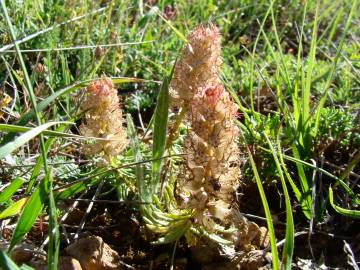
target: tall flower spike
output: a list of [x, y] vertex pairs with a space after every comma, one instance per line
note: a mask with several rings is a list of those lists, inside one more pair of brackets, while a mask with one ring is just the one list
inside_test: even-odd
[[[177, 192], [181, 208], [194, 210], [193, 225], [200, 226], [210, 233], [215, 232], [219, 226], [225, 228], [230, 227], [237, 230], [223, 236], [232, 241], [237, 248], [246, 251], [259, 248], [259, 245], [255, 243], [261, 232], [259, 227], [254, 223], [250, 222], [235, 209], [235, 190], [238, 185], [240, 176], [239, 159], [239, 149], [237, 143], [239, 135], [239, 130], [235, 122], [238, 108], [220, 82], [219, 71], [221, 63], [220, 54], [220, 34], [216, 27], [212, 25], [207, 27], [201, 26], [196, 27], [188, 36], [189, 44], [185, 46], [175, 67], [173, 80], [171, 84], [172, 88], [172, 100], [185, 109], [183, 112], [189, 127], [188, 133], [184, 141], [183, 149], [185, 153], [181, 172], [178, 178]], [[171, 108], [176, 111], [176, 105]]]
[[236, 117], [237, 108], [230, 98], [228, 94], [220, 83], [209, 83], [197, 89], [193, 99], [190, 103], [189, 114], [191, 128], [184, 142], [185, 160], [182, 177], [179, 178], [179, 193], [182, 207], [195, 209], [195, 222], [205, 227], [210, 231], [214, 230], [215, 220], [221, 220], [223, 224], [229, 223], [229, 218], [232, 210], [231, 205], [234, 200], [235, 191], [240, 173], [238, 164], [238, 152], [237, 140], [239, 131], [234, 121]]
[[85, 150], [88, 155], [102, 154], [108, 161], [113, 157], [119, 154], [123, 150], [127, 143], [126, 132], [123, 126], [122, 112], [120, 108], [119, 98], [111, 80], [106, 78], [104, 78], [93, 82], [88, 85], [86, 99], [82, 105], [81, 108], [85, 115], [84, 121], [80, 127], [80, 133], [84, 136], [101, 138], [104, 140], [97, 140], [94, 143], [85, 145]]
[[175, 67], [173, 79], [171, 83], [171, 95], [173, 103], [173, 109], [179, 105], [185, 108], [187, 120], [190, 126], [188, 134], [185, 139], [184, 146], [185, 157], [181, 175], [178, 179], [178, 192], [181, 207], [194, 209], [195, 213], [194, 223], [204, 227], [209, 231], [213, 231], [217, 222], [221, 220], [224, 225], [230, 223], [231, 205], [234, 199], [235, 190], [240, 173], [238, 163], [238, 152], [237, 140], [239, 131], [235, 123], [237, 108], [224, 88], [221, 83], [219, 73], [221, 62], [221, 38], [218, 29], [213, 25], [196, 27], [187, 37], [189, 43], [185, 46]]
[[221, 51], [221, 41], [220, 34], [216, 26], [212, 25], [208, 26], [204, 26], [200, 25], [190, 32], [187, 38], [189, 42], [182, 51], [181, 55], [176, 64], [173, 77], [171, 84], [171, 91], [172, 103], [180, 106], [179, 102], [184, 102], [185, 104], [193, 98], [198, 88], [206, 83], [214, 82], [220, 82], [218, 74], [221, 63], [220, 53]]

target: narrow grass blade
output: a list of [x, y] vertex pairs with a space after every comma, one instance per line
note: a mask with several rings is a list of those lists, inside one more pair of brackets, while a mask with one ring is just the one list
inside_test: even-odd
[[144, 166], [139, 162], [143, 162], [143, 158], [140, 150], [139, 143], [138, 139], [136, 135], [136, 131], [132, 118], [130, 114], [127, 114], [127, 122], [128, 132], [130, 139], [130, 140], [134, 154], [134, 162], [138, 163], [140, 163], [135, 166], [135, 170], [137, 185], [138, 190], [140, 199], [142, 201], [148, 201], [149, 197], [149, 195], [144, 185], [145, 184], [144, 179]]
[[[353, 190], [346, 184], [343, 180], [336, 176], [323, 169], [313, 165], [314, 164], [309, 163], [291, 156], [285, 155], [283, 154], [284, 159], [307, 166], [327, 176], [331, 179], [335, 180], [335, 185], [339, 185], [350, 195], [353, 200], [353, 202], [359, 205], [360, 205], [360, 200]], [[268, 149], [264, 148], [260, 146], [261, 149], [270, 153], [271, 151]]]
[[[90, 140], [88, 139], [97, 140], [108, 140], [110, 139], [97, 137], [84, 136], [68, 133], [61, 132], [60, 130], [62, 130], [68, 125], [64, 125], [58, 130], [53, 131], [51, 130], [43, 130], [42, 134], [49, 137], [68, 138], [72, 138], [80, 140]], [[0, 124], [0, 131], [2, 131], [10, 133], [24, 133], [29, 131], [33, 129], [32, 127], [28, 127], [15, 125], [7, 124]], [[61, 122], [63, 123], [72, 124], [74, 123], [70, 121], [68, 122]]]
[[354, 218], [360, 219], [360, 211], [358, 210], [354, 210], [346, 209], [336, 205], [333, 200], [333, 191], [331, 187], [329, 187], [329, 200], [331, 205], [337, 213], [341, 214], [341, 215], [349, 217]]
[[25, 264], [23, 264], [20, 268], [20, 270], [35, 270], [35, 269]]
[[360, 152], [358, 152], [348, 163], [347, 167], [345, 169], [341, 174], [340, 177], [341, 179], [345, 179], [348, 175], [360, 162]]
[[[260, 39], [260, 37], [266, 21], [274, 3], [274, 1], [272, 1], [271, 0], [270, 5], [262, 21], [260, 26], [260, 30], [259, 30], [253, 46], [253, 50], [251, 56], [250, 70], [249, 81], [249, 85], [250, 89], [249, 90], [251, 111], [254, 112], [253, 90], [254, 67], [255, 65], [255, 56], [257, 48], [257, 45]], [[240, 102], [237, 103], [240, 104]]]
[[0, 48], [0, 52], [3, 52], [14, 47], [15, 46], [32, 39], [40, 35], [50, 31], [57, 28], [61, 27], [67, 24], [83, 18], [87, 16], [105, 11], [108, 7], [102, 7], [98, 9], [90, 12], [86, 14], [75, 17], [66, 21], [47, 28], [41, 30], [37, 32], [31, 34], [19, 40], [17, 40], [10, 44], [8, 44]]
[[6, 270], [20, 270], [20, 269], [16, 264], [16, 263], [12, 261], [10, 257], [5, 253], [5, 251], [0, 249], [0, 268]]
[[19, 200], [12, 204], [0, 213], [0, 220], [3, 219], [5, 219], [12, 216], [19, 214], [22, 210], [24, 206], [27, 201], [28, 198], [23, 198]]
[[[33, 168], [28, 185], [26, 191], [27, 194], [31, 191], [33, 187], [35, 182], [41, 171], [43, 161], [42, 160], [42, 156], [39, 156], [36, 161], [35, 165]], [[48, 139], [45, 144], [45, 149], [46, 153], [48, 152], [53, 142], [55, 141], [56, 137], [54, 137]], [[59, 133], [65, 129], [66, 125], [61, 125], [53, 132]], [[44, 134], [46, 134], [47, 131], [44, 131]]]
[[164, 18], [159, 11], [157, 11], [157, 15], [168, 25], [171, 29], [180, 39], [186, 43], [189, 43], [185, 36], [173, 26], [171, 22]]
[[[285, 82], [289, 82], [287, 80], [287, 76], [283, 66], [279, 60], [278, 58], [279, 58], [276, 54], [274, 49], [273, 48], [272, 44], [271, 44], [267, 35], [263, 29], [260, 29], [260, 30], [262, 33], [266, 43], [270, 51], [271, 55], [273, 59], [276, 63], [276, 65], [282, 78]], [[287, 86], [290, 87], [290, 85]]]
[[[286, 225], [285, 242], [283, 250], [282, 259], [282, 267], [288, 270], [291, 269], [292, 258], [294, 249], [294, 223], [290, 198], [285, 181], [284, 175], [277, 155], [282, 155], [281, 151], [280, 140], [278, 137], [277, 142], [278, 152], [277, 154], [270, 140], [264, 132], [264, 134], [271, 151], [278, 171], [280, 176], [281, 183], [284, 193], [286, 212]], [[281, 131], [278, 133], [281, 134]]]
[[[68, 47], [63, 47], [47, 48], [27, 49], [21, 49], [20, 51], [23, 53], [34, 53], [45, 52], [68, 51], [75, 50], [90, 49], [116, 47], [121, 47], [135, 45], [139, 45], [153, 43], [154, 41], [152, 40], [150, 41], [142, 41], [134, 42], [114, 43], [109, 44], [89, 45], [80, 45]], [[6, 52], [14, 53], [14, 50], [8, 50]]]
[[353, 198], [355, 203], [360, 204], [360, 199], [358, 199], [356, 195], [352, 189], [341, 179], [325, 170], [321, 168], [317, 167], [312, 164], [293, 157], [287, 156], [283, 156], [287, 159], [296, 163], [297, 164], [301, 164], [307, 166], [320, 172], [328, 176], [336, 181], [336, 184], [334, 185], [341, 185], [348, 194]]
[[299, 201], [297, 202], [301, 202], [301, 199], [302, 195], [300, 191], [296, 185], [290, 174], [287, 169], [285, 162], [284, 163], [283, 153], [279, 153], [279, 157], [280, 163], [287, 179], [291, 186], [296, 198]]
[[[6, 155], [10, 153], [25, 143], [34, 136], [39, 135], [40, 147], [40, 151], [42, 158], [45, 173], [48, 174], [47, 158], [47, 154], [45, 150], [45, 145], [43, 136], [41, 131], [54, 124], [53, 123], [47, 124], [42, 125], [41, 115], [38, 110], [37, 100], [33, 88], [33, 86], [28, 73], [27, 68], [23, 59], [18, 43], [16, 43], [16, 38], [15, 31], [8, 13], [5, 1], [1, 1], [1, 5], [5, 19], [7, 23], [12, 40], [13, 40], [17, 56], [24, 76], [25, 82], [26, 87], [24, 88], [29, 96], [35, 116], [36, 121], [38, 126], [32, 130], [22, 135], [18, 138], [13, 141], [8, 143], [0, 148], [0, 158], [2, 158]], [[31, 227], [34, 221], [27, 222], [28, 216], [22, 215], [16, 228], [11, 241], [10, 247], [14, 245], [27, 232]], [[54, 270], [58, 269], [56, 264], [54, 267], [50, 267], [50, 270], [54, 269]], [[20, 221], [27, 223], [26, 225], [20, 226], [21, 225]], [[52, 188], [50, 183], [49, 189], [51, 193]], [[54, 218], [50, 214], [50, 220]], [[52, 227], [50, 225], [49, 230], [52, 231]], [[25, 226], [31, 223], [29, 227]], [[31, 201], [31, 197], [28, 202]], [[54, 211], [51, 209], [51, 213]], [[26, 206], [25, 208], [24, 213], [26, 209]]]
[[348, 33], [354, 14], [355, 13], [356, 13], [358, 2], [357, 0], [353, 0], [352, 3], [351, 9], [348, 16], [347, 20], [345, 24], [344, 31], [342, 32], [340, 40], [338, 45], [336, 54], [332, 67], [330, 71], [324, 87], [324, 92], [317, 106], [316, 105], [316, 110], [312, 117], [316, 118], [311, 120], [314, 121], [314, 135], [312, 136], [316, 137], [319, 129], [320, 120], [320, 116], [321, 110], [324, 106], [328, 95], [328, 89], [330, 88], [332, 81], [333, 76], [338, 66], [338, 62], [342, 54], [342, 50], [345, 42], [345, 39]]
[[[53, 189], [49, 188], [49, 209], [50, 213], [49, 218], [49, 241], [48, 246], [49, 244], [48, 253], [48, 269], [57, 269], [58, 263], [60, 244], [60, 237], [59, 228], [57, 220], [58, 216], [55, 202], [54, 197]], [[53, 180], [51, 167], [46, 178], [49, 179], [49, 184], [52, 185]]]
[[[316, 6], [314, 22], [312, 33], [312, 38], [310, 48], [309, 58], [309, 62], [307, 68], [306, 73], [305, 88], [302, 88], [302, 94], [301, 98], [302, 102], [302, 125], [301, 129], [304, 133], [307, 129], [310, 111], [310, 97], [311, 87], [313, 75], [313, 71], [315, 64], [315, 60], [317, 44], [317, 36], [318, 18], [318, 14], [319, 4], [316, 5]], [[307, 145], [306, 142], [305, 145]]]
[[10, 199], [15, 192], [23, 185], [25, 181], [19, 177], [16, 177], [11, 183], [11, 184], [2, 191], [0, 195], [0, 203], [1, 203], [5, 202]]
[[278, 270], [279, 268], [279, 264], [278, 253], [276, 245], [276, 238], [274, 229], [270, 210], [266, 197], [260, 178], [252, 155], [248, 147], [247, 146], [247, 150], [249, 157], [249, 158], [254, 175], [257, 184], [261, 199], [264, 208], [270, 239], [270, 243], [272, 255], [272, 262], [273, 268], [274, 270]]
[[[301, 80], [301, 74], [303, 74], [303, 63], [302, 59], [303, 49], [303, 42], [304, 28], [307, 10], [307, 8], [308, 2], [306, 1], [303, 8], [302, 21], [300, 29], [300, 35], [298, 41], [298, 49], [296, 65], [295, 79], [292, 94], [292, 98], [293, 110], [292, 114], [287, 115], [287, 114], [284, 115], [288, 118], [287, 121], [289, 121], [289, 125], [294, 127], [294, 130], [298, 130], [300, 124], [301, 110], [301, 105], [298, 103], [300, 102], [299, 97], [299, 91]], [[291, 117], [293, 117], [294, 122], [295, 120], [295, 125], [291, 121], [292, 121]]]
[[[311, 192], [308, 183], [307, 177], [302, 163], [296, 163], [300, 184], [301, 189], [302, 193], [301, 200], [300, 202], [302, 207], [302, 210], [306, 218], [310, 219], [311, 217], [312, 201]], [[300, 160], [300, 156], [297, 147], [293, 144], [292, 149], [293, 154], [296, 159]]]
[[169, 85], [172, 75], [166, 76], [163, 81], [158, 97], [155, 112], [153, 132], [153, 151], [152, 158], [154, 159], [152, 167], [152, 175], [151, 194], [155, 194], [157, 191], [160, 178], [162, 162], [161, 158], [165, 151], [166, 142], [167, 126], [168, 122], [169, 90]]
[[1, 147], [0, 148], [0, 159], [4, 158], [7, 155], [11, 153], [38, 135], [50, 127], [57, 124], [73, 124], [70, 122], [50, 122], [45, 124], [44, 124], [32, 129], [29, 131], [23, 134], [17, 138], [13, 141], [8, 143]]
[[100, 179], [87, 179], [86, 181], [78, 182], [73, 184], [68, 187], [63, 189], [55, 194], [56, 200], [60, 200], [68, 198], [77, 194], [85, 190], [89, 187], [95, 185], [99, 183]]
[[40, 183], [39, 187], [34, 191], [28, 200], [24, 208], [18, 221], [11, 240], [10, 245], [10, 249], [12, 249], [32, 227], [36, 219], [42, 210], [45, 203], [48, 197], [49, 183], [48, 179], [46, 176]]
[[[27, 127], [15, 125], [7, 124], [0, 124], [0, 131], [11, 133], [24, 133], [29, 131], [33, 129], [32, 127]], [[85, 139], [89, 139], [89, 137], [80, 136], [78, 135], [60, 132], [58, 131], [45, 130], [41, 133], [46, 136], [56, 137], [69, 138]]]
[[[70, 93], [79, 89], [80, 88], [85, 87], [91, 82], [97, 80], [97, 79], [90, 80], [79, 82], [73, 84], [64, 88], [60, 89], [40, 102], [39, 101], [38, 108], [39, 113], [44, 110], [53, 102], [58, 98], [62, 96]], [[157, 83], [156, 81], [152, 81], [129, 77], [114, 77], [110, 78], [114, 84], [129, 83], [140, 83], [153, 82]], [[35, 117], [35, 110], [30, 110], [17, 121], [16, 125], [20, 126], [24, 126], [31, 120]], [[16, 136], [13, 134], [7, 134], [3, 139], [0, 144], [0, 146], [12, 140]]]
[[[14, 44], [16, 52], [17, 57], [23, 73], [24, 77], [25, 85], [24, 83], [24, 88], [29, 96], [32, 106], [34, 111], [35, 117], [38, 127], [40, 127], [42, 123], [41, 116], [38, 110], [37, 102], [32, 83], [29, 76], [27, 69], [20, 50], [19, 44], [16, 43], [16, 38], [15, 31], [8, 13], [5, 1], [0, 1], [3, 12], [11, 37], [15, 44]], [[47, 165], [46, 152], [44, 146], [44, 140], [43, 135], [39, 131], [40, 151], [43, 158], [44, 170], [47, 171]], [[0, 148], [0, 159], [2, 154], [2, 148]], [[7, 144], [11, 147], [11, 143]], [[14, 140], [15, 143], [18, 139]], [[5, 154], [6, 147], [4, 151]], [[27, 137], [23, 137], [23, 139], [25, 138]]]
[[280, 55], [280, 60], [283, 68], [286, 81], [285, 81], [288, 87], [291, 87], [291, 83], [289, 75], [285, 64], [284, 59], [283, 49], [280, 43], [280, 39], [278, 34], [274, 12], [273, 5], [270, 6], [271, 10], [271, 15], [273, 31], [275, 38], [277, 46], [278, 51]]

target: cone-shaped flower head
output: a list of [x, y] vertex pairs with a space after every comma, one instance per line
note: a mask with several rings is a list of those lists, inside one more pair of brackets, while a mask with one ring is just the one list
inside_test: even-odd
[[222, 61], [220, 57], [221, 47], [221, 40], [219, 31], [214, 25], [206, 26], [207, 27], [201, 25], [191, 31], [187, 38], [189, 42], [182, 51], [181, 55], [176, 64], [171, 85], [172, 92], [171, 93], [173, 104], [177, 103], [180, 101], [185, 102], [192, 100], [192, 99], [198, 88], [208, 82], [218, 82], [219, 80], [218, 72]]
[[184, 150], [186, 153], [183, 174], [179, 180], [179, 194], [182, 199], [182, 206], [196, 209], [199, 224], [206, 226], [210, 231], [213, 227], [211, 219], [215, 218], [226, 222], [232, 210], [230, 206], [233, 201], [235, 190], [239, 176], [238, 155], [239, 153], [236, 141], [238, 137], [239, 131], [234, 122], [237, 109], [230, 97], [221, 84], [217, 83], [212, 83], [198, 88], [197, 92], [190, 104], [189, 112], [190, 128], [188, 135], [185, 139]]
[[209, 231], [213, 230], [216, 222], [228, 223], [236, 186], [239, 177], [238, 154], [237, 142], [239, 131], [235, 123], [237, 108], [222, 85], [219, 75], [219, 71], [221, 63], [221, 38], [218, 30], [214, 25], [208, 26], [197, 26], [187, 37], [189, 42], [184, 48], [176, 64], [171, 85], [171, 94], [174, 107], [181, 105], [185, 106], [187, 112], [186, 119], [189, 124], [189, 131], [184, 143], [184, 150], [185, 154], [183, 169], [178, 181], [178, 192], [180, 199], [180, 205], [185, 208], [191, 208], [195, 210], [195, 222], [200, 225], [205, 226]]
[[104, 78], [93, 82], [88, 85], [86, 99], [80, 108], [85, 112], [85, 117], [80, 129], [81, 135], [88, 137], [95, 137], [105, 139], [103, 140], [96, 140], [96, 143], [85, 145], [86, 153], [90, 155], [101, 154], [105, 156], [108, 159], [119, 154], [123, 150], [127, 143], [126, 132], [123, 126], [122, 112], [120, 108], [119, 98], [117, 94], [117, 90], [113, 87], [112, 80]]

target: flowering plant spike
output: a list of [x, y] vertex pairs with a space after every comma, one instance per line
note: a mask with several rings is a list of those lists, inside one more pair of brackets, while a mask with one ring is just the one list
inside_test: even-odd
[[199, 26], [191, 31], [187, 38], [189, 42], [184, 48], [179, 59], [176, 64], [173, 77], [171, 84], [171, 92], [173, 104], [180, 102], [185, 105], [192, 100], [198, 89], [200, 87], [207, 83], [219, 83], [220, 81], [218, 73], [222, 61], [220, 56], [221, 48], [221, 41], [220, 34], [216, 26], [211, 25], [207, 27]]
[[188, 36], [189, 43], [184, 48], [175, 68], [172, 84], [172, 98], [175, 104], [181, 102], [187, 109], [186, 119], [189, 123], [189, 130], [184, 143], [185, 158], [182, 173], [178, 179], [178, 191], [180, 207], [194, 209], [194, 222], [204, 227], [209, 232], [213, 231], [217, 220], [225, 225], [228, 221], [232, 210], [231, 205], [234, 199], [235, 189], [239, 178], [238, 151], [237, 142], [239, 131], [235, 123], [237, 108], [222, 85], [219, 75], [219, 70], [221, 63], [220, 52], [221, 52], [219, 31], [214, 25], [209, 26], [198, 26]]
[[87, 88], [87, 94], [86, 99], [82, 104], [81, 108], [85, 113], [84, 121], [80, 127], [80, 132], [83, 136], [90, 137], [102, 138], [102, 140], [98, 140], [94, 143], [85, 145], [86, 154], [92, 155], [97, 154], [101, 154], [109, 161], [123, 150], [127, 143], [126, 131], [123, 127], [123, 121], [119, 98], [111, 80], [106, 78], [104, 78], [90, 83]]
[[[260, 248], [257, 240], [261, 235], [261, 231], [258, 225], [247, 220], [236, 208], [235, 191], [239, 183], [240, 175], [240, 153], [238, 145], [239, 129], [235, 122], [237, 117], [237, 106], [223, 86], [219, 75], [221, 62], [220, 55], [221, 51], [219, 30], [214, 25], [198, 26], [187, 36], [188, 43], [184, 48], [176, 64], [170, 90], [171, 106], [172, 111], [177, 114], [171, 128], [175, 133], [181, 121], [185, 120], [188, 129], [184, 139], [182, 150], [184, 154], [180, 163], [180, 172], [176, 175], [177, 183], [174, 195], [172, 189], [167, 185], [163, 192], [167, 213], [159, 203], [155, 206], [150, 207], [146, 219], [147, 226], [153, 231], [162, 235], [156, 243], [169, 243], [177, 239], [184, 233], [189, 245], [195, 245], [205, 237], [218, 243], [225, 255], [232, 258], [236, 249], [248, 252]], [[172, 140], [174, 134], [170, 132], [169, 136]]]

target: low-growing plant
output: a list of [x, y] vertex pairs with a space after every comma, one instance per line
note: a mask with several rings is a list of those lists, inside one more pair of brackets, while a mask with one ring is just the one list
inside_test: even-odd
[[[0, 68], [2, 87], [0, 91], [0, 140], [1, 177], [0, 220], [7, 219], [14, 228], [9, 245], [11, 249], [31, 232], [34, 224], [48, 219], [49, 228], [44, 233], [42, 247], [47, 246], [48, 269], [57, 269], [61, 224], [67, 211], [56, 209], [63, 200], [81, 201], [82, 196], [91, 196], [86, 212], [74, 235], [78, 237], [97, 198], [109, 197], [133, 212], [132, 219], [142, 217], [141, 231], [153, 244], [186, 243], [192, 247], [204, 243], [234, 261], [240, 262], [255, 251], [262, 256], [271, 248], [273, 269], [291, 269], [294, 255], [296, 229], [309, 230], [309, 243], [312, 232], [325, 227], [336, 234], [333, 224], [360, 218], [358, 188], [360, 156], [359, 106], [358, 22], [358, 0], [337, 1], [206, 1], [155, 1], [115, 0], [99, 2], [85, 1], [84, 5], [77, 5], [75, 1], [41, 1], [1, 1], [0, 30], [0, 59], [5, 63]], [[262, 246], [253, 238], [265, 230], [269, 235], [270, 248]], [[4, 252], [0, 251], [0, 265], [18, 269]], [[254, 208], [243, 203], [243, 197], [261, 203], [263, 207]], [[256, 185], [259, 193], [241, 194], [242, 190]], [[253, 218], [267, 225], [267, 230], [252, 222]], [[193, 28], [187, 37], [182, 34]], [[128, 113], [123, 120], [123, 110]]]

